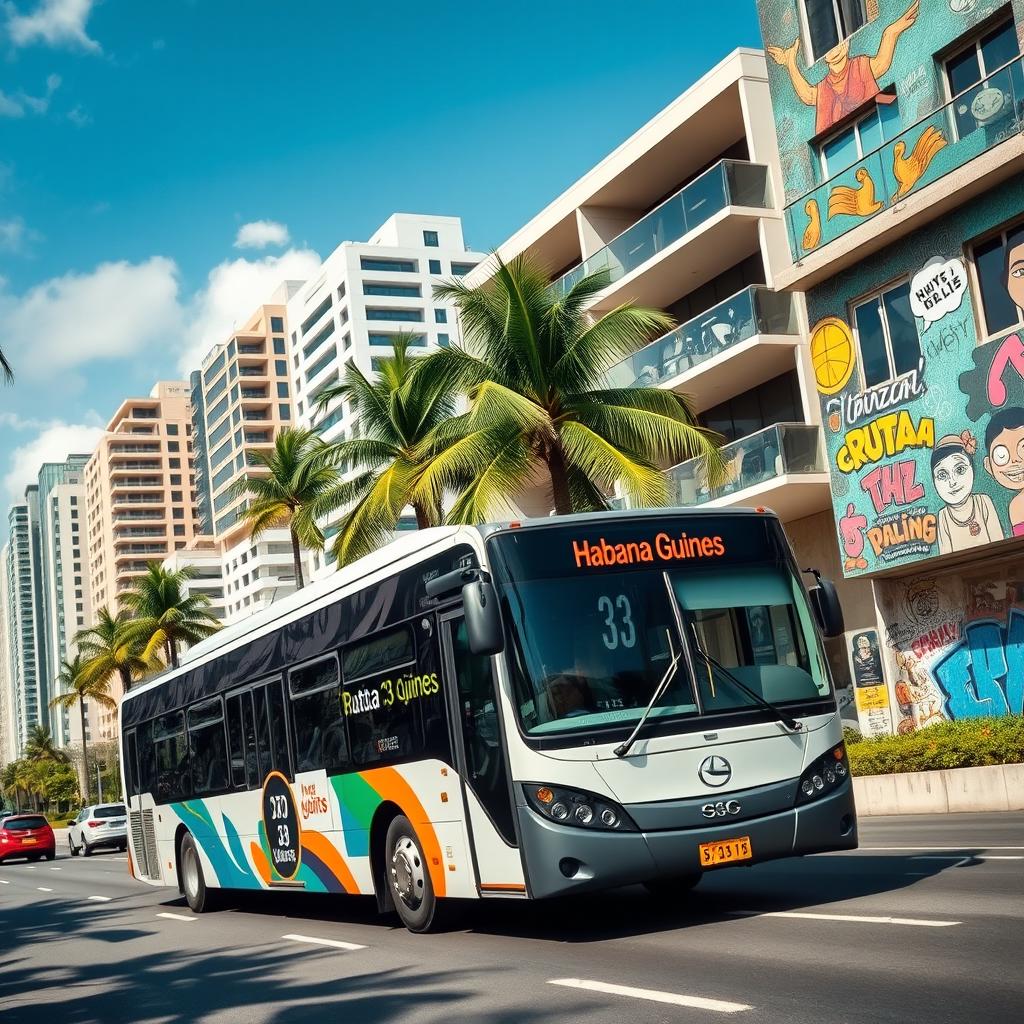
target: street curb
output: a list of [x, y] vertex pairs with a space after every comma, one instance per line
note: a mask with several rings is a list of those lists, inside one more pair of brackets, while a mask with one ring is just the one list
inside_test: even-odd
[[960, 812], [991, 812], [1024, 810], [1024, 764], [1000, 765], [858, 777], [853, 779], [856, 804], [859, 816], [874, 816]]

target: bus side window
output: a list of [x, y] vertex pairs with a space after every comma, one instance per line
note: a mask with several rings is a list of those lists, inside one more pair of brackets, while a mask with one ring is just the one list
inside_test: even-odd
[[276, 680], [256, 688], [253, 692], [255, 707], [257, 731], [259, 742], [259, 763], [260, 779], [265, 779], [270, 772], [276, 770], [287, 776], [290, 772], [286, 727], [283, 700], [280, 680]]
[[141, 791], [139, 785], [139, 771], [137, 757], [137, 743], [136, 730], [132, 729], [127, 733], [125, 741], [125, 767], [124, 774], [126, 778], [127, 796], [138, 795]]
[[246, 788], [245, 749], [242, 715], [242, 698], [249, 699], [247, 694], [236, 694], [227, 698], [225, 702], [225, 713], [228, 737], [228, 750], [231, 786], [236, 789]]
[[189, 797], [191, 792], [188, 751], [185, 739], [183, 713], [175, 712], [156, 719], [152, 724], [152, 740], [155, 759], [155, 778], [151, 779], [151, 790], [158, 803], [172, 802]]
[[223, 708], [221, 701], [218, 697], [193, 706], [188, 709], [187, 718], [193, 789], [196, 796], [223, 791], [227, 786], [227, 762], [225, 744]]
[[341, 714], [339, 662], [335, 655], [325, 658], [289, 672], [289, 680], [295, 752], [295, 769], [297, 773], [322, 769], [337, 770], [348, 766], [348, 747], [344, 720]]

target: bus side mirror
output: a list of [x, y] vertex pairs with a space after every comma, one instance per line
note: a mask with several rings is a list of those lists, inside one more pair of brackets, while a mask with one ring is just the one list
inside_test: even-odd
[[828, 638], [833, 638], [841, 635], [844, 631], [845, 626], [843, 613], [835, 585], [831, 581], [818, 576], [816, 585], [809, 592], [812, 608], [823, 635]]
[[478, 655], [492, 655], [500, 653], [503, 649], [504, 643], [503, 633], [496, 592], [490, 580], [478, 579], [463, 586], [462, 595], [469, 647], [471, 652]]

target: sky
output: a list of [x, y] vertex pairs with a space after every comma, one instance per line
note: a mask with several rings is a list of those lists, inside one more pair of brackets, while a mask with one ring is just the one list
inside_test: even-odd
[[366, 239], [393, 212], [458, 215], [469, 247], [488, 252], [496, 246], [736, 46], [760, 46], [754, 0], [641, 0], [642, 18], [620, 0], [557, 3], [523, 0], [505, 7], [444, 0], [371, 4], [315, 0], [0, 0], [0, 346], [17, 374], [13, 387], [0, 387], [0, 538], [6, 533], [6, 506], [21, 496], [42, 462], [89, 450], [123, 397], [148, 393], [157, 379], [181, 379], [284, 278], [305, 279], [341, 241]]

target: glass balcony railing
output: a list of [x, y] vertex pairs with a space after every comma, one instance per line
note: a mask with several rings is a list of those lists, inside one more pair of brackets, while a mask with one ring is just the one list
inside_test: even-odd
[[821, 427], [807, 424], [786, 423], [774, 425], [723, 446], [722, 452], [728, 466], [724, 481], [716, 487], [709, 487], [700, 459], [692, 459], [668, 470], [672, 501], [680, 506], [698, 505], [736, 493], [773, 479], [792, 474], [813, 474], [826, 472]]
[[798, 336], [799, 332], [792, 295], [772, 291], [762, 286], [753, 286], [739, 292], [652, 342], [609, 370], [609, 385], [614, 387], [651, 386], [675, 377], [719, 355], [757, 335], [787, 335]]
[[796, 261], [898, 203], [921, 187], [934, 182], [1005, 141], [1024, 132], [1024, 58], [1018, 57], [848, 167], [786, 206], [785, 214], [792, 253]]
[[662, 251], [668, 248], [717, 213], [729, 206], [769, 209], [772, 204], [767, 165], [723, 159], [644, 216], [606, 246], [558, 279], [551, 286], [556, 294], [564, 295], [585, 276], [604, 269], [610, 273], [610, 283], [622, 278]]

